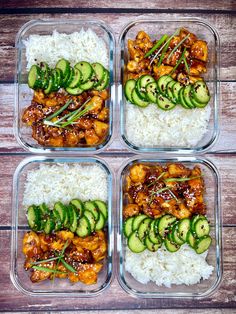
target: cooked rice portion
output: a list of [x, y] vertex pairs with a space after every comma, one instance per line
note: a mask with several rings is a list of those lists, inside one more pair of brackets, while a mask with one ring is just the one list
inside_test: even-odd
[[201, 279], [208, 279], [214, 270], [214, 267], [209, 265], [206, 260], [207, 251], [201, 254], [198, 254], [185, 243], [177, 252], [173, 253], [167, 251], [163, 246], [155, 252], [151, 252], [147, 250], [139, 254], [133, 253], [127, 248], [125, 258], [125, 269], [138, 281], [143, 284], [147, 284], [150, 280], [157, 284], [155, 285], [170, 287], [174, 284], [179, 285], [183, 284], [188, 285], [192, 285], [200, 282]]
[[92, 164], [73, 164], [60, 163], [52, 165], [46, 164], [41, 164], [38, 169], [33, 169], [28, 172], [25, 184], [25, 188], [23, 198], [23, 206], [27, 207], [33, 204], [38, 205], [44, 202], [50, 207], [53, 207], [55, 202], [60, 201], [66, 204], [70, 202], [74, 198], [82, 199], [82, 201], [99, 199], [100, 200], [107, 201], [108, 197], [108, 180], [106, 171], [98, 165]]
[[71, 34], [57, 33], [59, 32], [55, 31], [50, 35], [30, 35], [28, 39], [23, 42], [26, 48], [27, 69], [29, 70], [32, 65], [43, 61], [49, 64], [50, 67], [54, 67], [59, 59], [64, 58], [68, 60], [73, 67], [78, 61], [99, 62], [104, 66], [108, 68], [108, 50], [105, 41], [100, 37], [91, 29], [85, 30], [82, 28], [79, 32], [75, 32]]
[[144, 108], [139, 107], [128, 103], [126, 107], [126, 117], [125, 126], [127, 139], [134, 145], [142, 147], [194, 147], [203, 137], [207, 131], [211, 112], [211, 109], [209, 105], [201, 109], [199, 108], [187, 110], [178, 105], [173, 109], [169, 111], [164, 111], [158, 108], [154, 103]]

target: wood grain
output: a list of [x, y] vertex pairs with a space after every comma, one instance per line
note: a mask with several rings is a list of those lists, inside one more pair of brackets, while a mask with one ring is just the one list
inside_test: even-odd
[[[230, 155], [226, 156], [217, 155], [219, 156], [212, 155], [208, 156], [213, 162], [219, 170], [221, 178], [222, 192], [222, 200], [223, 222], [225, 226], [230, 225], [234, 225], [236, 228], [236, 219], [235, 210], [232, 209], [235, 203], [236, 187], [236, 178], [235, 157]], [[12, 178], [15, 170], [20, 161], [24, 159], [25, 156], [8, 155], [6, 156], [1, 156], [0, 171], [0, 176], [2, 179], [2, 183], [0, 186], [0, 205], [1, 213], [0, 226], [11, 226], [11, 206], [12, 184]], [[103, 159], [107, 161], [112, 170], [117, 174], [123, 162], [129, 158], [127, 157], [117, 157], [113, 156], [111, 157], [103, 156]], [[114, 191], [114, 197], [115, 197], [118, 187], [117, 185]], [[119, 208], [114, 208], [114, 215], [115, 215]], [[117, 182], [120, 179], [116, 176]]]
[[[204, 300], [156, 299], [141, 299], [135, 298], [126, 293], [119, 285], [116, 278], [105, 293], [97, 297], [87, 299], [77, 298], [67, 298], [62, 300], [61, 298], [39, 298], [26, 296], [17, 291], [13, 286], [10, 280], [9, 275], [10, 264], [9, 260], [10, 252], [10, 231], [4, 230], [0, 230], [0, 247], [1, 251], [0, 260], [1, 264], [0, 273], [1, 282], [0, 305], [0, 311], [46, 311], [59, 309], [60, 311], [67, 310], [94, 309], [102, 310], [103, 309], [125, 309], [123, 310], [142, 308], [148, 309], [167, 308], [229, 308], [236, 307], [236, 263], [235, 265], [236, 254], [235, 247], [236, 227], [228, 227], [223, 229], [224, 235], [224, 272], [222, 281], [218, 290], [210, 297]], [[116, 263], [119, 261], [116, 258]]]
[[135, 0], [128, 1], [124, 0], [116, 1], [110, 1], [82, 0], [78, 1], [74, 0], [60, 0], [56, 1], [50, 0], [45, 1], [23, 0], [19, 1], [15, 0], [9, 0], [1, 3], [0, 8], [32, 8], [30, 7], [39, 8], [79, 8], [120, 8], [131, 9], [135, 8], [146, 9], [176, 9], [174, 8], [183, 9], [197, 9], [201, 10], [205, 9], [214, 10], [231, 10], [236, 9], [236, 6], [233, 0], [229, 1], [227, 0], [223, 1], [219, 0], [214, 0], [214, 7], [211, 1], [207, 1], [201, 0], [200, 1], [188, 0], [178, 1], [178, 3], [175, 3], [171, 0], [162, 1], [160, 0], [154, 1], [156, 0], [148, 1], [139, 0], [133, 1]]
[[[220, 135], [216, 144], [209, 150], [213, 152], [232, 150], [236, 151], [236, 106], [233, 104], [236, 97], [236, 82], [232, 83], [226, 82], [228, 83], [221, 83], [221, 94], [220, 113], [221, 111], [220, 120]], [[13, 130], [14, 87], [12, 84], [0, 84], [0, 107], [1, 105], [0, 114], [0, 152], [22, 152], [24, 151], [17, 142], [14, 137]], [[128, 152], [128, 149], [124, 145], [119, 138], [119, 122], [116, 117], [119, 117], [118, 106], [115, 105], [116, 110], [114, 116], [117, 126], [114, 132], [114, 137], [110, 146], [106, 148], [106, 152]]]
[[[30, 15], [26, 14], [22, 15], [0, 15], [0, 33], [1, 37], [0, 50], [0, 65], [2, 70], [1, 81], [13, 81], [15, 70], [15, 51], [14, 47], [15, 41], [15, 37], [19, 29], [23, 24], [32, 19], [46, 18], [85, 19], [97, 19], [104, 20], [113, 30], [117, 41], [119, 36], [119, 35], [124, 26], [135, 19], [139, 18], [166, 19], [170, 18], [170, 19], [190, 16], [192, 14], [131, 14], [133, 13], [125, 14], [106, 14], [102, 13], [98, 14], [93, 14], [44, 14]], [[234, 39], [236, 34], [236, 20], [229, 14], [205, 14], [197, 13], [192, 16], [202, 18], [209, 22], [218, 29], [221, 42], [221, 80], [228, 81], [236, 79], [236, 59], [232, 52], [236, 50], [236, 43]]]

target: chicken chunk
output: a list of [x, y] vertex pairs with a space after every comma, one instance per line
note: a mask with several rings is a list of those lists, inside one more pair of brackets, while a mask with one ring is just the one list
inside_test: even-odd
[[125, 219], [129, 217], [131, 217], [137, 215], [138, 215], [140, 210], [138, 205], [136, 204], [129, 204], [125, 206], [123, 210], [123, 215]]
[[143, 183], [145, 179], [146, 175], [146, 170], [144, 165], [140, 164], [137, 164], [133, 165], [130, 169], [130, 179], [134, 182], [139, 183], [137, 182]]
[[208, 58], [208, 47], [206, 42], [201, 40], [197, 40], [191, 47], [191, 56], [196, 59], [206, 62]]

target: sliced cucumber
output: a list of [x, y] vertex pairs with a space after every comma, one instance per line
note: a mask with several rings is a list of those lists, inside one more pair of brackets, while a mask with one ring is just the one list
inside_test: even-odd
[[145, 101], [147, 101], [147, 96], [145, 87], [141, 87], [141, 81], [143, 77], [142, 75], [136, 82], [136, 84], [135, 89], [137, 94], [139, 98]]
[[85, 210], [86, 210], [90, 211], [93, 215], [95, 219], [96, 222], [99, 218], [100, 213], [99, 212], [98, 208], [97, 208], [95, 203], [91, 201], [86, 201], [85, 203], [84, 201], [84, 206]]
[[49, 217], [49, 219], [48, 217], [44, 226], [44, 230], [45, 234], [49, 234], [53, 232], [51, 231], [53, 231], [55, 227], [55, 223], [53, 219], [54, 218]]
[[170, 102], [177, 103], [172, 91], [173, 89], [173, 87], [176, 83], [177, 82], [173, 80], [169, 82], [166, 87], [166, 96], [172, 101]]
[[59, 212], [54, 208], [52, 212], [53, 216], [53, 219], [55, 223], [55, 231], [57, 231], [61, 230], [62, 226], [62, 223]]
[[104, 227], [106, 222], [105, 218], [101, 212], [99, 214], [99, 218], [96, 222], [95, 229], [95, 231], [102, 230]]
[[186, 102], [185, 101], [183, 94], [184, 90], [184, 88], [182, 88], [179, 93], [179, 100], [182, 107], [186, 109], [190, 109]]
[[84, 218], [85, 216], [88, 220], [91, 228], [91, 232], [93, 232], [95, 229], [96, 221], [94, 216], [92, 212], [87, 210], [85, 210], [84, 213]]
[[150, 240], [153, 244], [158, 244], [160, 247], [162, 243], [162, 240], [160, 236], [156, 232], [156, 222], [157, 221], [153, 220], [150, 225], [150, 229], [148, 233], [148, 236]]
[[207, 106], [208, 103], [201, 103], [197, 102], [193, 96], [192, 95], [192, 88], [190, 94], [190, 99], [192, 103], [193, 103], [195, 107], [199, 108], [203, 108]]
[[95, 204], [103, 215], [106, 221], [108, 218], [108, 211], [106, 203], [100, 200], [95, 200], [94, 202]]
[[75, 232], [77, 228], [79, 215], [78, 214], [77, 210], [75, 206], [71, 204], [70, 203], [67, 207], [69, 219], [69, 228], [71, 232]]
[[40, 231], [41, 227], [41, 218], [40, 211], [39, 207], [33, 205], [29, 207], [27, 213], [28, 224], [31, 229], [35, 231]]
[[161, 217], [158, 224], [158, 231], [161, 237], [164, 238], [166, 237], [166, 235], [169, 231], [171, 225], [176, 221], [176, 217], [175, 217], [171, 215], [165, 215]]
[[29, 72], [28, 77], [28, 86], [33, 89], [36, 89], [41, 88], [42, 84], [42, 74], [40, 68], [36, 65], [32, 65]]
[[94, 72], [92, 67], [89, 62], [84, 61], [80, 61], [82, 62], [78, 62], [75, 66], [75, 68], [79, 69], [82, 74], [81, 83], [82, 84], [83, 84], [89, 80], [90, 80]]
[[191, 91], [192, 86], [190, 85], [186, 86], [185, 85], [183, 92], [183, 97], [185, 102], [190, 109], [196, 108], [195, 107], [195, 106], [191, 101], [190, 93]]
[[126, 99], [131, 103], [133, 103], [132, 97], [131, 96], [136, 84], [136, 81], [133, 79], [131, 79], [127, 81], [125, 85], [124, 92]]
[[166, 88], [167, 84], [171, 81], [173, 81], [172, 77], [167, 75], [163, 75], [165, 76], [162, 76], [158, 79], [157, 84], [159, 90], [162, 95], [165, 96], [166, 94]]
[[132, 227], [134, 219], [136, 218], [134, 217], [130, 217], [125, 221], [124, 225], [123, 230], [125, 237], [127, 237], [128, 238], [133, 231], [134, 231]]
[[54, 88], [54, 76], [50, 75], [49, 78], [48, 82], [48, 86], [47, 87], [44, 91], [45, 94], [48, 94], [52, 92]]
[[152, 103], [156, 103], [157, 101], [158, 91], [157, 84], [156, 82], [153, 82], [149, 83], [146, 87], [146, 92], [148, 100]]
[[[62, 79], [61, 84], [62, 87], [64, 84], [64, 87], [70, 87], [70, 85], [74, 79], [75, 75], [75, 69], [72, 67], [70, 67], [70, 75], [68, 77], [67, 81], [65, 82], [64, 83]], [[57, 70], [59, 70], [58, 68]]]
[[195, 232], [195, 223], [198, 221], [196, 220], [202, 219], [206, 219], [206, 217], [202, 215], [198, 214], [198, 215], [193, 216], [191, 220], [191, 230], [194, 234]]
[[73, 89], [79, 86], [82, 76], [82, 74], [79, 69], [75, 68], [74, 69], [74, 75], [73, 80], [69, 83], [68, 87]]
[[90, 235], [91, 233], [91, 228], [88, 218], [84, 216], [80, 220], [79, 218], [78, 225], [78, 226], [76, 230], [76, 234], [80, 237], [84, 237]]
[[101, 84], [102, 81], [105, 74], [105, 68], [99, 63], [94, 63], [93, 62], [92, 67], [95, 73], [96, 79], [94, 84], [94, 88], [95, 87]]
[[143, 75], [140, 79], [140, 85], [141, 89], [146, 89], [146, 86], [150, 83], [154, 83], [155, 81], [155, 80], [152, 76], [148, 75]]
[[195, 246], [196, 239], [190, 229], [187, 233], [186, 238], [187, 243], [191, 246], [190, 247], [194, 248]]
[[154, 244], [149, 237], [150, 236], [146, 236], [145, 240], [144, 241], [145, 245], [149, 251], [154, 252], [158, 250], [161, 246], [162, 244], [160, 243]]
[[182, 240], [186, 242], [187, 240], [187, 234], [190, 229], [190, 219], [186, 218], [182, 219], [181, 219], [178, 224], [178, 229], [179, 235]]
[[178, 251], [180, 247], [179, 245], [173, 242], [171, 242], [167, 237], [164, 241], [165, 246], [168, 251], [172, 253]]
[[85, 91], [83, 90], [79, 87], [72, 88], [68, 87], [67, 86], [66, 90], [69, 94], [74, 95], [79, 95], [83, 93]]
[[107, 88], [109, 84], [109, 71], [105, 69], [105, 73], [101, 82], [97, 85], [96, 84], [96, 88], [94, 85], [94, 89], [100, 91], [101, 91]]
[[138, 236], [141, 241], [144, 241], [145, 238], [148, 233], [150, 224], [151, 223], [151, 219], [149, 218], [147, 218], [143, 220], [140, 224], [138, 230]]
[[172, 241], [172, 242], [176, 243], [177, 245], [181, 245], [186, 241], [183, 241], [180, 237], [178, 229], [178, 223], [175, 223], [172, 229], [171, 237]]
[[210, 229], [210, 227], [208, 221], [205, 219], [198, 219], [195, 224], [194, 227], [196, 235], [198, 238], [208, 235], [209, 235]]
[[143, 252], [146, 248], [145, 244], [139, 239], [137, 231], [133, 231], [129, 237], [128, 239], [128, 243], [127, 243], [130, 250], [135, 253], [139, 253]]
[[66, 86], [68, 79], [70, 76], [70, 65], [69, 61], [68, 61], [64, 59], [60, 59], [57, 63], [55, 68], [57, 68], [61, 70], [63, 75], [62, 84], [64, 86]]
[[75, 199], [71, 200], [70, 204], [74, 205], [78, 212], [80, 218], [83, 214], [84, 210], [84, 205], [82, 201], [78, 199]]
[[192, 87], [192, 93], [193, 97], [196, 101], [200, 103], [204, 103], [204, 104], [209, 102], [210, 100], [210, 93], [206, 84], [204, 81], [198, 81], [194, 83]]
[[93, 88], [96, 76], [95, 78], [95, 73], [91, 78], [91, 79], [84, 83], [79, 86], [82, 90], [88, 90]]
[[132, 92], [131, 96], [133, 100], [133, 103], [138, 106], [141, 107], [147, 107], [149, 104], [150, 103], [146, 101], [140, 98], [140, 97], [137, 93], [136, 89], [135, 88]]
[[157, 98], [157, 103], [159, 108], [166, 111], [169, 110], [171, 110], [177, 105], [175, 104], [169, 100], [169, 99], [162, 95], [158, 95]]
[[175, 98], [176, 103], [180, 103], [179, 96], [180, 91], [183, 87], [184, 86], [179, 83], [179, 82], [175, 82], [175, 83], [172, 88], [173, 97]]
[[66, 207], [60, 202], [56, 202], [54, 205], [54, 209], [59, 213], [60, 217], [60, 219], [63, 225], [65, 225], [67, 223], [68, 219]]
[[141, 214], [135, 217], [134, 218], [132, 227], [133, 231], [137, 230], [139, 227], [139, 226], [144, 219], [148, 218], [148, 216], [144, 214]]
[[212, 242], [212, 238], [211, 237], [207, 235], [208, 236], [205, 236], [201, 238], [196, 240], [195, 249], [195, 250], [197, 254], [200, 254], [206, 251], [210, 246]]

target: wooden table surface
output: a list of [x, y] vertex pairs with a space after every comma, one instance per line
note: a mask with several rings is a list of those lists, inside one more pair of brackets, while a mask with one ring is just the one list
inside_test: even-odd
[[[0, 143], [0, 176], [1, 180], [0, 189], [0, 279], [1, 286], [0, 293], [0, 311], [66, 310], [89, 309], [133, 309], [142, 308], [146, 309], [169, 308], [236, 308], [236, 252], [235, 248], [236, 228], [236, 110], [235, 102], [236, 94], [236, 60], [235, 56], [236, 46], [236, 22], [235, 18], [236, 10], [236, 1], [228, 1], [185, 0], [179, 1], [170, 0], [162, 1], [129, 1], [125, 0], [117, 1], [91, 1], [87, 0], [77, 1], [62, 0], [56, 1], [17, 1], [9, 0], [0, 2]], [[224, 270], [222, 282], [218, 290], [210, 297], [201, 301], [195, 300], [163, 299], [136, 299], [124, 292], [115, 278], [105, 294], [91, 299], [42, 299], [26, 296], [17, 291], [12, 284], [9, 277], [10, 259], [11, 215], [11, 199], [12, 177], [17, 164], [29, 154], [22, 149], [16, 141], [13, 134], [14, 83], [15, 61], [15, 52], [14, 44], [17, 31], [25, 22], [34, 19], [44, 18], [89, 19], [101, 19], [111, 26], [117, 40], [122, 27], [137, 18], [177, 18], [183, 16], [201, 17], [216, 27], [219, 33], [221, 42], [221, 113], [220, 134], [218, 142], [213, 146], [207, 155], [216, 165], [220, 171], [222, 188], [223, 230], [223, 249]], [[124, 159], [132, 155], [120, 142], [116, 131], [113, 142], [100, 156], [109, 162], [112, 168], [116, 171]]]

